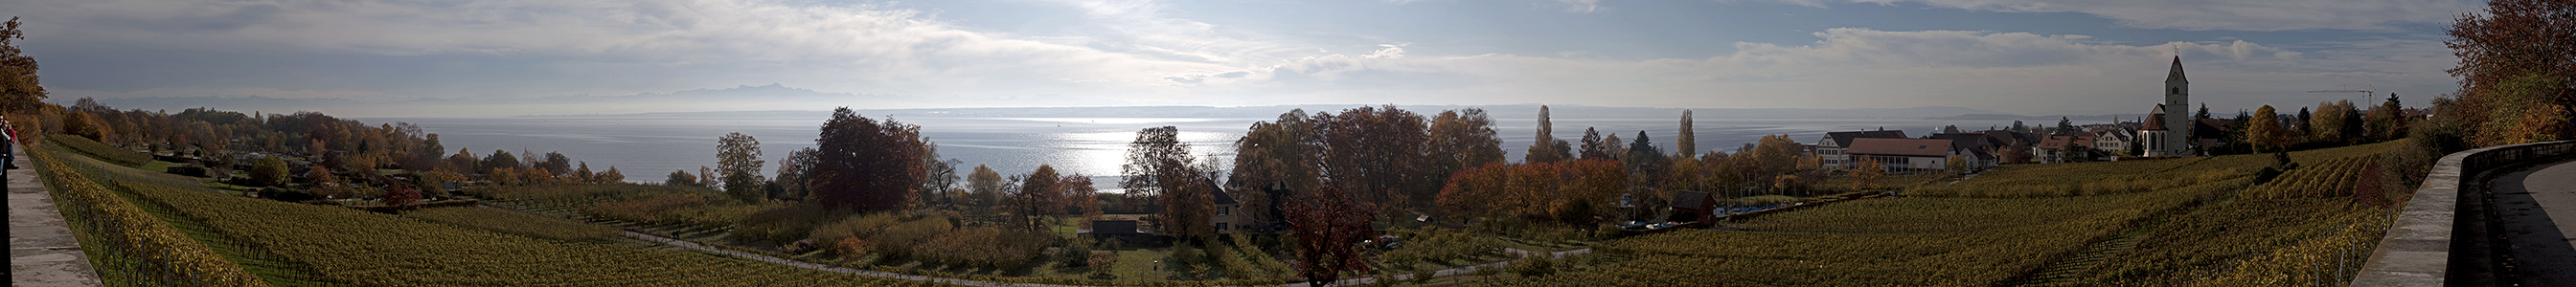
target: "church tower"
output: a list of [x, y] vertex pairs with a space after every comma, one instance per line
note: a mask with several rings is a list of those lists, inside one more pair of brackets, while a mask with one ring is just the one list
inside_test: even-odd
[[2195, 134], [2193, 130], [2195, 119], [2188, 112], [2174, 113], [2175, 109], [2186, 111], [2191, 107], [2188, 96], [2188, 82], [2178, 55], [2173, 58], [2168, 77], [2165, 81], [2165, 95], [2164, 108], [2169, 114], [2163, 119], [2165, 127], [2172, 132], [2165, 139], [2165, 146], [2171, 149], [2188, 149], [2191, 145]]

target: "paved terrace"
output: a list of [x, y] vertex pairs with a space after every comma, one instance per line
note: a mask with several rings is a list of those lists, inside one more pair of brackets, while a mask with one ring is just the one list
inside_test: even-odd
[[101, 282], [55, 207], [47, 189], [37, 178], [28, 157], [21, 151], [13, 163], [21, 168], [7, 170], [6, 183], [9, 224], [10, 268], [7, 274], [13, 286], [100, 286]]
[[2570, 231], [2576, 231], [2576, 161], [2566, 160], [2576, 154], [2576, 140], [2482, 148], [2444, 155], [2436, 164], [2354, 280], [2351, 286], [2576, 286], [2576, 248], [2570, 248]]
[[2521, 281], [2523, 286], [2576, 286], [2576, 246], [2571, 246], [2572, 240], [2576, 240], [2576, 161], [2561, 161], [2500, 176], [2491, 185], [2494, 198], [2494, 209], [2501, 220], [2508, 252], [2516, 263], [2510, 273]]

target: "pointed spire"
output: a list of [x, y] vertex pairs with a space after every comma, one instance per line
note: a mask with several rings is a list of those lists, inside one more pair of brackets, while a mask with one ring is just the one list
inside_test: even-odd
[[2179, 56], [2177, 54], [2173, 59], [2167, 81], [2169, 82], [2176, 81], [2180, 81], [2187, 82], [2182, 65], [2179, 60]]

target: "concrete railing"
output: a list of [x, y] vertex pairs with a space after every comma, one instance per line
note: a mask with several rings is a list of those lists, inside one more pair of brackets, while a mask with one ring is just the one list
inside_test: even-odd
[[2479, 172], [2539, 160], [2560, 158], [2576, 153], [2576, 141], [2558, 141], [2483, 148], [2449, 154], [2438, 160], [2412, 199], [2403, 209], [2366, 264], [2353, 281], [2351, 286], [2444, 286], [2452, 260], [2455, 232], [2456, 214], [2462, 202], [2464, 184], [2479, 184]]

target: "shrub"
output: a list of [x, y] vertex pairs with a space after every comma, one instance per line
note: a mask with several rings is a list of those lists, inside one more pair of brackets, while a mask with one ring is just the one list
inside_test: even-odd
[[805, 239], [814, 242], [839, 242], [847, 238], [868, 238], [873, 237], [887, 227], [899, 222], [898, 214], [890, 212], [882, 212], [862, 216], [848, 217], [839, 221], [814, 227]]
[[851, 258], [865, 254], [869, 251], [870, 244], [869, 241], [856, 237], [845, 237], [832, 246], [835, 248], [828, 249], [834, 254], [846, 258]]
[[882, 253], [892, 258], [910, 258], [919, 250], [914, 247], [949, 232], [955, 227], [945, 218], [932, 218], [925, 220], [907, 221], [888, 228], [871, 240], [873, 244], [870, 249]]
[[1097, 253], [1091, 254], [1088, 258], [1088, 265], [1096, 274], [1106, 274], [1111, 273], [1117, 261], [1117, 255], [1114, 253]]
[[913, 255], [925, 262], [952, 265], [961, 265], [994, 268], [1017, 267], [1026, 263], [1033, 255], [1030, 242], [1014, 240], [1012, 232], [990, 227], [975, 227], [959, 229], [940, 235], [916, 247], [918, 253]]
[[1545, 276], [1555, 273], [1554, 264], [1550, 254], [1540, 253], [1526, 254], [1519, 260], [1511, 264], [1508, 268], [1510, 272], [1525, 277], [1538, 277]]

